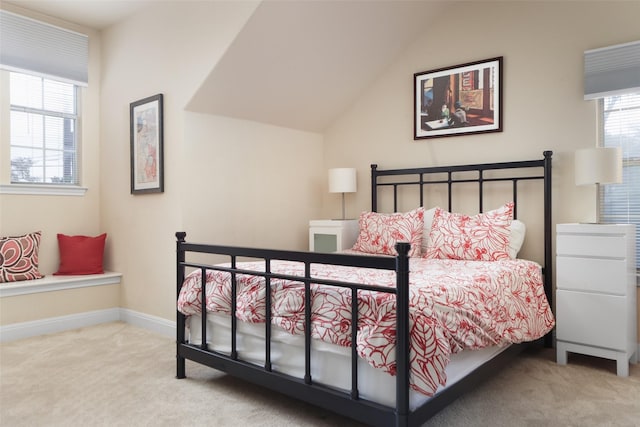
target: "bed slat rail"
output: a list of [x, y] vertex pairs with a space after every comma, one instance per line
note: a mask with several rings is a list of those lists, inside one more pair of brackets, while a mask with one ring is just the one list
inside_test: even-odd
[[351, 343], [351, 370], [352, 374], [351, 383], [351, 398], [355, 400], [359, 399], [358, 380], [358, 367], [357, 340], [358, 330], [357, 326], [359, 321], [358, 310], [358, 302], [357, 289], [352, 287], [351, 294], [351, 316], [352, 320], [351, 325], [351, 334], [352, 338]]
[[308, 279], [311, 275], [310, 268], [310, 263], [305, 263], [305, 279], [304, 283], [305, 297], [305, 369], [305, 384], [311, 384], [311, 296], [310, 283]]
[[[237, 318], [236, 314], [237, 310], [237, 272], [236, 274], [237, 266], [237, 257], [232, 255], [231, 260], [231, 265], [232, 269], [231, 274], [231, 293], [232, 297], [231, 304], [231, 315], [232, 331], [237, 331]], [[237, 344], [237, 338], [235, 332], [231, 334], [231, 341], [232, 345], [231, 352], [231, 357], [234, 361], [238, 359]], [[203, 329], [203, 335], [206, 339], [206, 330]]]
[[[272, 317], [271, 308], [271, 292], [267, 290], [265, 293], [265, 370], [270, 372], [272, 371], [271, 356], [271, 323]], [[270, 290], [271, 288], [271, 259], [265, 259], [265, 289]], [[236, 336], [236, 329], [232, 327], [232, 336]]]

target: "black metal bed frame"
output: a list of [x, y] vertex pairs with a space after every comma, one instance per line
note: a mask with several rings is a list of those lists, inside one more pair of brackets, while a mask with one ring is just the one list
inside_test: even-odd
[[[207, 349], [206, 315], [202, 316], [202, 345], [187, 344], [185, 334], [186, 316], [177, 311], [177, 378], [186, 378], [185, 360], [191, 360], [295, 398], [373, 426], [419, 426], [459, 396], [492, 375], [509, 360], [531, 343], [513, 345], [476, 369], [463, 379], [445, 388], [414, 411], [409, 408], [409, 243], [397, 243], [398, 256], [394, 258], [340, 254], [328, 254], [187, 243], [185, 232], [177, 232], [177, 291], [179, 295], [187, 268], [200, 269], [204, 278], [206, 270], [229, 271], [232, 280], [231, 353], [227, 354]], [[271, 321], [265, 321], [265, 364], [261, 366], [241, 360], [236, 347], [235, 287], [237, 274], [262, 275], [268, 288], [272, 279], [287, 279], [305, 284], [305, 378], [298, 378], [274, 371], [271, 362]], [[484, 183], [499, 181], [512, 181], [513, 187], [514, 215], [517, 215], [517, 195], [518, 181], [542, 180], [544, 185], [544, 286], [548, 301], [552, 303], [551, 163], [552, 151], [545, 151], [543, 159], [537, 160], [439, 167], [387, 170], [378, 170], [376, 165], [371, 165], [372, 211], [378, 209], [378, 188], [385, 186], [392, 186], [394, 211], [398, 208], [398, 187], [419, 185], [420, 206], [423, 206], [424, 187], [436, 184], [447, 184], [449, 211], [452, 203], [452, 189], [455, 184], [477, 182], [479, 186], [480, 212], [483, 211]], [[396, 332], [396, 406], [392, 408], [359, 398], [356, 342], [358, 311], [357, 290], [371, 290], [395, 294], [397, 323]], [[352, 366], [351, 391], [341, 391], [314, 382], [311, 376], [311, 284], [350, 288], [352, 293]], [[329, 280], [312, 276], [311, 264], [328, 264], [396, 271], [396, 288], [387, 288], [358, 283]], [[270, 271], [273, 260], [289, 260], [305, 264], [305, 274], [301, 276], [282, 275]], [[187, 253], [224, 255], [230, 260], [229, 267], [185, 261]], [[238, 268], [237, 261], [245, 258], [265, 260], [265, 271], [260, 272]], [[510, 177], [484, 177], [484, 171], [513, 168], [514, 172]], [[454, 178], [456, 172], [477, 172], [478, 176], [473, 178]], [[542, 169], [541, 176], [515, 172], [533, 168]], [[270, 292], [266, 292], [266, 318], [271, 319]], [[402, 176], [406, 179], [393, 181], [378, 178]], [[552, 337], [550, 332], [544, 338], [545, 345], [550, 346]], [[444, 173], [448, 178], [432, 180], [427, 179]], [[203, 282], [201, 299], [204, 303], [206, 290]]]

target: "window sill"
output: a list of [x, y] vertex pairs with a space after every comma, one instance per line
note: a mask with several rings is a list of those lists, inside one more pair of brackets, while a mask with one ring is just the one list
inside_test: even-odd
[[6, 283], [0, 284], [0, 298], [28, 294], [79, 288], [115, 284], [119, 284], [121, 280], [122, 274], [114, 272], [105, 272], [104, 274], [61, 276], [48, 275], [40, 279]]
[[84, 195], [88, 189], [85, 187], [70, 185], [57, 185], [53, 184], [49, 185], [37, 184], [4, 184], [0, 186], [0, 194], [29, 195], [41, 195], [64, 196], [84, 196]]

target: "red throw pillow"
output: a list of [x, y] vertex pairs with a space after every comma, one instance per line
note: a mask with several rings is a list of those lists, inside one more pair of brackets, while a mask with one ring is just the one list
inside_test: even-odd
[[57, 234], [60, 256], [60, 263], [58, 271], [53, 275], [76, 275], [99, 274], [104, 273], [103, 264], [104, 247], [107, 234], [105, 233], [95, 237], [83, 236], [69, 236], [62, 234]]

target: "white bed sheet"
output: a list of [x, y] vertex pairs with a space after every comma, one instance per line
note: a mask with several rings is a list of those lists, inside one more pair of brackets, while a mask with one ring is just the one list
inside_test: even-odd
[[[311, 351], [311, 375], [314, 382], [347, 391], [351, 390], [351, 347], [344, 347], [313, 339]], [[304, 336], [291, 334], [272, 326], [271, 361], [273, 370], [299, 378], [304, 378]], [[395, 377], [373, 367], [360, 358], [358, 364], [358, 386], [360, 398], [388, 406], [395, 407]], [[447, 380], [446, 386], [440, 386], [436, 394], [463, 378], [483, 363], [505, 350], [509, 346], [499, 347], [495, 346], [472, 351], [468, 350], [452, 355], [451, 362], [446, 366]], [[263, 367], [265, 358], [265, 324], [254, 324], [238, 321], [236, 342], [239, 358]], [[207, 338], [208, 348], [229, 355], [231, 348], [231, 328], [229, 316], [210, 313], [207, 318]], [[202, 336], [201, 317], [193, 314], [187, 320], [188, 327], [187, 340], [190, 344], [200, 345]], [[431, 398], [410, 389], [410, 409], [415, 409]]]

